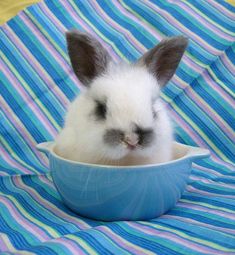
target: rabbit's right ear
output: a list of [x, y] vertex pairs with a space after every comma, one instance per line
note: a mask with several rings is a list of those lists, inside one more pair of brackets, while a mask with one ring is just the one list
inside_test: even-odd
[[108, 64], [111, 60], [110, 56], [106, 50], [100, 43], [100, 42], [93, 38], [93, 37], [86, 33], [75, 30], [73, 30], [66, 33], [68, 51], [71, 63], [74, 71], [79, 80], [86, 86], [89, 86], [93, 79], [105, 72], [107, 68]]
[[151, 73], [157, 78], [158, 84], [162, 87], [166, 85], [168, 81], [172, 78], [187, 47], [188, 43], [188, 39], [183, 36], [174, 36], [176, 37], [167, 38], [163, 40], [157, 45], [144, 54], [136, 63], [138, 65], [145, 66], [148, 70]]

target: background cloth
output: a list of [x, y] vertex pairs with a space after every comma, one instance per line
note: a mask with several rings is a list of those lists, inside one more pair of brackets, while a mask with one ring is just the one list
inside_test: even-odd
[[[124, 0], [100, 1], [46, 0], [30, 7], [20, 13], [0, 28], [0, 137], [1, 141], [0, 154], [0, 251], [4, 254], [132, 254], [235, 254], [235, 96], [235, 7], [224, 1], [206, 1]], [[190, 39], [189, 46], [173, 79], [168, 83], [161, 96], [170, 113], [175, 126], [175, 136], [177, 141], [190, 145], [205, 147], [211, 150], [211, 158], [194, 164], [189, 184], [182, 198], [173, 209], [161, 217], [148, 221], [107, 223], [94, 221], [80, 217], [64, 206], [52, 182], [46, 157], [35, 149], [36, 144], [45, 141], [53, 140], [63, 124], [63, 118], [69, 103], [80, 91], [81, 85], [73, 73], [67, 54], [65, 40], [65, 31], [74, 28], [89, 32], [101, 42], [115, 60], [134, 61], [164, 37], [183, 34]]]

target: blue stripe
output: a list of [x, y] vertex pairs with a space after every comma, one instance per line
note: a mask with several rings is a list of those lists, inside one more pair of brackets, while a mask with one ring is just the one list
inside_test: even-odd
[[[73, 99], [75, 95], [74, 94], [73, 90], [68, 86], [66, 86], [66, 79], [64, 79], [67, 75], [63, 70], [61, 66], [57, 63], [53, 57], [50, 58], [50, 63], [49, 61], [46, 54], [47, 50], [44, 45], [38, 43], [32, 34], [32, 32], [28, 29], [24, 29], [20, 26], [23, 26], [21, 20], [17, 20], [11, 26], [11, 27], [13, 31], [18, 31], [18, 35], [19, 39], [23, 42], [30, 52], [33, 52], [34, 57], [38, 60], [43, 67], [48, 72], [51, 77], [51, 78], [63, 92], [65, 94], [70, 98]], [[34, 77], [29, 77], [27, 73], [21, 73], [22, 77], [27, 77], [26, 81], [27, 80], [31, 81], [30, 85], [34, 85], [33, 84], [31, 79]], [[50, 109], [54, 107], [52, 106], [51, 106]], [[55, 116], [55, 120], [56, 118], [58, 116]], [[50, 105], [49, 101], [47, 104], [49, 104]], [[15, 57], [13, 56], [11, 55], [11, 57]], [[10, 54], [9, 51], [8, 54]]]
[[[166, 11], [172, 15], [176, 20], [180, 20], [180, 24], [181, 23], [191, 31], [192, 31], [199, 36], [209, 44], [216, 48], [223, 51], [226, 46], [227, 41], [217, 36], [215, 32], [214, 34], [213, 31], [208, 32], [202, 27], [198, 26], [198, 22], [193, 16], [189, 16], [185, 11], [183, 16], [179, 10], [176, 11], [173, 6], [165, 1], [164, 2], [160, 1], [152, 0], [150, 1], [156, 4], [162, 9]], [[220, 41], [224, 41], [225, 45], [222, 43], [221, 44]], [[197, 25], [194, 24], [196, 23]]]
[[226, 17], [222, 12], [218, 12], [218, 10], [211, 5], [205, 1], [200, 1], [188, 0], [190, 3], [192, 5], [202, 12], [203, 14], [208, 16], [212, 20], [216, 23], [219, 24], [225, 28], [229, 30], [234, 32], [235, 30], [235, 26], [231, 26], [230, 24], [232, 24], [231, 20]]
[[[52, 221], [52, 214], [47, 213], [45, 209], [42, 209], [42, 207], [39, 207], [37, 211], [33, 205], [37, 202], [30, 198], [28, 194], [26, 195], [24, 191], [23, 190], [21, 191], [14, 186], [15, 185], [4, 183], [5, 182], [10, 182], [10, 180], [2, 180], [0, 177], [0, 189], [4, 191], [4, 193], [13, 196], [28, 213], [38, 220], [49, 226], [53, 226], [54, 229], [61, 234], [67, 234], [69, 233], [68, 229], [64, 226], [59, 224], [55, 221]], [[10, 185], [11, 186], [11, 190], [7, 187]]]
[[[143, 28], [140, 30], [132, 24], [128, 17], [121, 15], [119, 10], [116, 10], [116, 6], [110, 1], [107, 1], [107, 5], [102, 6], [103, 1], [99, 0], [97, 2], [109, 17], [122, 27], [124, 28], [129, 32], [148, 49], [151, 48], [157, 43], [156, 38], [153, 37], [148, 31]], [[117, 14], [118, 12], [118, 16]]]
[[107, 24], [102, 20], [99, 17], [93, 9], [87, 4], [83, 4], [83, 2], [80, 2], [80, 9], [86, 17], [92, 24], [96, 24], [96, 28], [107, 38], [115, 44], [116, 46], [128, 60], [133, 61], [134, 61], [139, 54], [137, 50], [126, 40], [125, 36], [119, 33], [115, 32], [115, 31], [112, 27]]
[[[214, 226], [230, 229], [233, 229], [234, 227], [234, 225], [219, 221], [215, 219], [214, 219], [213, 215], [208, 215], [208, 217], [204, 216], [203, 216], [199, 214], [200, 212], [195, 210], [187, 211], [188, 212], [181, 210], [173, 209], [167, 213], [170, 215], [178, 216], [182, 217], [192, 219], [192, 220], [201, 222]], [[197, 230], [199, 227], [200, 226], [197, 226]], [[171, 221], [172, 223], [172, 220]], [[217, 241], [216, 242], [217, 244]], [[227, 248], [227, 245], [226, 246]]]
[[223, 0], [216, 0], [216, 2], [223, 6], [230, 11], [235, 13], [235, 6], [234, 8], [233, 4]]
[[[49, 187], [47, 186], [38, 179], [37, 176], [25, 176], [22, 180], [24, 184], [32, 188], [39, 193], [42, 198], [54, 205], [62, 211], [69, 215], [73, 217], [77, 217], [77, 215], [63, 204], [59, 195], [56, 191], [56, 190], [49, 189]], [[95, 227], [95, 226], [100, 225], [100, 222], [95, 221], [88, 219], [86, 221], [87, 225], [88, 224]], [[69, 223], [67, 224], [71, 224], [73, 223]]]
[[183, 194], [182, 199], [186, 199], [190, 201], [192, 201], [204, 203], [221, 208], [222, 209], [224, 208], [233, 211], [235, 210], [235, 200], [228, 198], [210, 197], [206, 197], [203, 195], [195, 194], [186, 192], [186, 193]]
[[[35, 76], [33, 76], [28, 73], [27, 72], [24, 68], [26, 68], [26, 66], [22, 68], [21, 64], [19, 59], [16, 56], [17, 52], [6, 48], [5, 45], [2, 48], [3, 53], [9, 58], [11, 58], [13, 63], [14, 63], [14, 68], [18, 71], [20, 75], [24, 80], [27, 84], [32, 84], [31, 87], [33, 90], [36, 96], [41, 100], [43, 104], [47, 105], [50, 110], [50, 112], [53, 117], [57, 122], [62, 123], [63, 120], [62, 120], [60, 112], [65, 110], [61, 107], [61, 103], [56, 105], [56, 101], [51, 99], [51, 95], [49, 93], [39, 86], [42, 80], [31, 78]], [[31, 98], [33, 100], [32, 95], [28, 94]], [[54, 101], [55, 105], [52, 104], [52, 101]]]
[[83, 232], [85, 231], [81, 232], [74, 233], [75, 236], [82, 238], [84, 238], [89, 245], [94, 248], [95, 248], [95, 249], [98, 254], [107, 255], [113, 254], [111, 252], [100, 243], [99, 238], [98, 240], [91, 235], [87, 232]]
[[212, 241], [216, 241], [217, 244], [222, 246], [223, 247], [234, 248], [235, 246], [235, 242], [233, 245], [227, 242], [231, 239], [230, 238], [226, 233], [226, 235], [217, 231], [212, 230], [204, 227], [199, 226], [198, 225], [196, 229], [193, 224], [186, 223], [181, 221], [179, 221], [172, 219], [170, 223], [165, 219], [159, 219], [159, 220], [156, 225], [165, 226], [172, 229], [172, 227], [175, 229], [182, 232], [186, 230], [187, 232], [191, 237], [200, 238], [203, 240]]
[[[146, 238], [139, 236], [135, 235], [137, 234], [132, 234], [132, 232], [137, 231], [129, 229], [130, 232], [131, 230], [131, 233], [126, 231], [122, 228], [122, 226], [117, 223], [112, 223], [114, 224], [110, 224], [109, 227], [113, 232], [122, 237], [130, 242], [135, 244], [145, 249], [155, 252], [157, 251], [159, 254], [166, 255], [170, 254], [174, 255], [178, 255], [179, 253], [173, 250], [168, 248], [165, 246], [147, 239], [147, 238], [151, 238], [151, 236], [146, 236]], [[144, 233], [140, 232], [138, 234], [140, 235]], [[157, 238], [161, 239], [160, 237]]]

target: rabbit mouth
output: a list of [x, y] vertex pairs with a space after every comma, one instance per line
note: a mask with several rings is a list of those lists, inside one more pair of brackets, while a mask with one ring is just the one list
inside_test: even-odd
[[121, 144], [126, 148], [129, 150], [133, 151], [134, 150], [138, 148], [139, 146], [139, 141], [138, 139], [133, 141], [125, 140], [121, 140]]
[[137, 147], [138, 146], [132, 145], [127, 145], [127, 148], [132, 151], [133, 149], [134, 151]]

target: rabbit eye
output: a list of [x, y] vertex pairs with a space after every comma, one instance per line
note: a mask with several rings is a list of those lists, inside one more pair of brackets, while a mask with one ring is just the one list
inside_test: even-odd
[[95, 112], [95, 116], [96, 116], [98, 120], [104, 120], [106, 117], [106, 111], [107, 113], [106, 104], [104, 102], [96, 101]]

